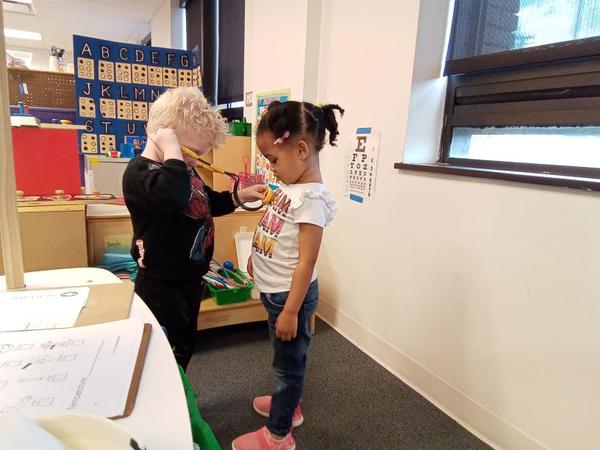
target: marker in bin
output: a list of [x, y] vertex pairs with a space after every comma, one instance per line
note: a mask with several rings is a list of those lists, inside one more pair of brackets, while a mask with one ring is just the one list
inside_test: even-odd
[[212, 268], [203, 278], [206, 281], [219, 288], [242, 288], [248, 286], [248, 281], [244, 278], [239, 282], [240, 277], [233, 271], [234, 265], [231, 261], [226, 261], [223, 265], [213, 259], [211, 264]]

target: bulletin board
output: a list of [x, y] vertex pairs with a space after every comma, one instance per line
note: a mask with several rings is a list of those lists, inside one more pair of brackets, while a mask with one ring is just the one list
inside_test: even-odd
[[202, 86], [201, 75], [197, 54], [191, 51], [179, 50], [121, 43], [82, 36], [73, 35], [74, 53], [76, 62], [75, 85], [77, 116], [77, 123], [86, 126], [85, 130], [79, 132], [79, 149], [81, 154], [92, 154], [105, 153], [113, 149], [118, 150], [121, 143], [130, 142], [136, 147], [142, 146], [146, 138], [146, 125], [148, 114], [152, 104], [164, 90], [179, 86]]
[[[279, 89], [279, 90], [257, 93], [256, 96], [256, 129], [261, 118], [267, 109], [270, 103], [274, 101], [278, 101], [281, 103], [287, 102], [290, 98], [290, 89]], [[276, 178], [274, 174], [271, 170], [269, 161], [265, 158], [262, 155], [256, 146], [254, 146], [255, 162], [255, 172], [258, 174], [262, 174], [264, 182], [265, 181], [272, 184], [276, 183]]]

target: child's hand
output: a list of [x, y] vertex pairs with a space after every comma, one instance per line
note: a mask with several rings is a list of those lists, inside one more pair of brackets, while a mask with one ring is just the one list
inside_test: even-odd
[[245, 189], [239, 191], [238, 196], [241, 202], [245, 203], [257, 201], [263, 199], [268, 188], [265, 184], [258, 184]]
[[290, 341], [296, 337], [297, 333], [298, 319], [296, 314], [290, 313], [283, 310], [278, 317], [275, 324], [276, 330], [276, 337], [283, 341]]
[[252, 257], [251, 255], [248, 259], [247, 264], [247, 272], [250, 276], [250, 277], [254, 278], [253, 269], [253, 264]]
[[169, 128], [159, 128], [150, 136], [156, 147], [159, 152], [163, 153], [163, 160], [172, 159], [178, 159], [183, 160], [179, 140], [174, 130]]

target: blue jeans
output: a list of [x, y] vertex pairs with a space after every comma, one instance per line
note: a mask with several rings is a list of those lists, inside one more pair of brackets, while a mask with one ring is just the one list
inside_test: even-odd
[[283, 341], [277, 338], [275, 332], [275, 323], [286, 302], [289, 292], [275, 293], [261, 293], [261, 300], [268, 313], [268, 320], [270, 336], [274, 349], [273, 365], [277, 380], [276, 388], [272, 397], [271, 412], [268, 420], [267, 427], [271, 433], [280, 436], [284, 436], [291, 430], [293, 413], [300, 401], [303, 391], [308, 348], [312, 336], [309, 323], [310, 317], [316, 312], [319, 294], [318, 281], [314, 280], [310, 285], [303, 303], [298, 315], [297, 337], [290, 341]]

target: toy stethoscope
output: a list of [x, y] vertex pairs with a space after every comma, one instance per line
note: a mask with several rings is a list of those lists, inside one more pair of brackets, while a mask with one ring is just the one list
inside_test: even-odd
[[246, 206], [239, 200], [238, 192], [240, 179], [238, 175], [234, 173], [226, 171], [221, 168], [201, 159], [195, 152], [185, 146], [181, 146], [182, 153], [186, 154], [188, 156], [197, 160], [197, 168], [202, 168], [217, 173], [223, 174], [228, 176], [234, 180], [233, 196], [237, 205], [243, 209], [249, 211], [256, 211], [261, 209], [265, 205], [270, 203], [274, 197], [274, 193], [271, 188], [267, 188], [261, 204], [255, 207]]

